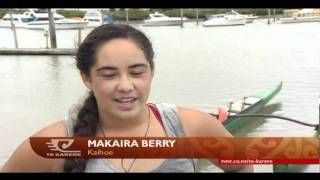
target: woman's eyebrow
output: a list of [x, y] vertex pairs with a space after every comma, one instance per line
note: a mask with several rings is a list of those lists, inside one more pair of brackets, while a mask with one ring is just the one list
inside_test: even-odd
[[104, 66], [99, 68], [95, 71], [97, 72], [105, 70], [110, 70], [114, 71], [118, 69], [117, 68], [113, 66]]
[[140, 67], [146, 68], [149, 67], [145, 64], [141, 63], [137, 64], [136, 64], [129, 66], [129, 69], [132, 69]]
[[[104, 66], [99, 68], [95, 71], [98, 72], [106, 70], [110, 70], [113, 71], [117, 70], [117, 67], [113, 66]], [[136, 64], [129, 66], [129, 69], [133, 69], [141, 67], [143, 68], [147, 68], [148, 67], [147, 65], [142, 63], [137, 63], [139, 64]]]

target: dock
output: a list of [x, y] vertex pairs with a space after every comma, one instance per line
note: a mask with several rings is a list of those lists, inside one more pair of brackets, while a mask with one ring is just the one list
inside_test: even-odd
[[58, 48], [54, 49], [36, 48], [7, 48], [3, 49], [4, 48], [0, 49], [0, 55], [65, 55], [74, 56], [76, 52], [76, 49]]

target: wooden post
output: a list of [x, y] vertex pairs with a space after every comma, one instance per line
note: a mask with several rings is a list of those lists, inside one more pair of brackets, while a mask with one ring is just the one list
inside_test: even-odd
[[199, 9], [197, 7], [196, 12], [196, 23], [198, 26], [199, 22]]
[[183, 27], [183, 9], [180, 9], [181, 23], [180, 24], [182, 29]]
[[56, 33], [55, 29], [54, 16], [51, 10], [52, 9], [48, 9], [49, 21], [49, 28], [50, 38], [51, 44], [51, 48], [57, 48]]
[[273, 9], [273, 22], [277, 21], [276, 20], [276, 9]]
[[78, 48], [80, 46], [81, 42], [81, 29], [78, 29]]
[[130, 9], [125, 9], [126, 13], [126, 23], [129, 24], [129, 14], [128, 10]]
[[12, 13], [13, 12], [9, 11], [10, 18], [12, 31], [13, 31], [15, 44], [15, 48], [18, 48], [18, 44], [17, 37], [16, 29], [15, 25], [13, 21]]
[[268, 11], [268, 24], [270, 24], [270, 13], [271, 13], [269, 8]]
[[48, 43], [48, 39], [49, 33], [48, 35], [48, 30], [46, 27], [44, 30], [44, 35], [46, 39], [46, 49], [50, 48], [49, 47]]
[[101, 21], [102, 19], [101, 24], [101, 25], [105, 24], [104, 19], [104, 14], [102, 10], [100, 10], [101, 16]]

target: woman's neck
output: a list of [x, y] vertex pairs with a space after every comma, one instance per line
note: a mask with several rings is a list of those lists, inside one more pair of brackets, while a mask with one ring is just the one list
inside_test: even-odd
[[135, 116], [125, 117], [117, 116], [113, 116], [109, 114], [104, 114], [99, 112], [99, 120], [101, 128], [101, 130], [103, 130], [106, 135], [111, 136], [116, 135], [116, 136], [129, 134], [127, 135], [130, 136], [141, 136], [143, 131], [147, 125], [148, 122], [150, 117], [149, 110], [147, 106], [145, 106], [142, 111]]

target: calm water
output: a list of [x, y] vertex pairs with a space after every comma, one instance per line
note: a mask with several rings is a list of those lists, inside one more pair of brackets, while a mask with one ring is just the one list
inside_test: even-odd
[[[221, 105], [225, 105], [230, 101], [254, 94], [273, 87], [280, 81], [284, 82], [282, 91], [261, 111], [295, 118], [311, 123], [318, 123], [320, 96], [320, 51], [319, 47], [320, 37], [320, 23], [290, 24], [277, 24], [269, 25], [260, 22], [243, 26], [207, 28], [190, 23], [186, 24], [183, 29], [179, 27], [149, 27], [135, 26], [144, 31], [153, 43], [156, 54], [155, 59], [156, 71], [149, 102], [168, 102], [187, 107], [196, 108], [204, 111], [213, 112]], [[1, 105], [0, 112], [2, 116], [0, 123], [0, 166], [6, 161], [17, 146], [25, 139], [43, 127], [65, 117], [71, 105], [79, 103], [86, 93], [86, 90], [75, 67], [74, 57], [66, 56], [0, 56], [0, 101]], [[310, 136], [314, 133], [311, 128], [275, 119], [253, 119], [254, 123], [239, 132], [238, 136]], [[42, 31], [18, 29], [19, 47], [46, 48], [46, 41]], [[78, 32], [73, 30], [57, 31], [58, 47], [63, 48], [76, 48]], [[14, 48], [12, 32], [8, 29], [0, 29], [0, 48]], [[212, 171], [214, 167], [203, 162], [199, 168], [203, 171]], [[82, 32], [82, 39], [90, 31], [86, 30]]]

